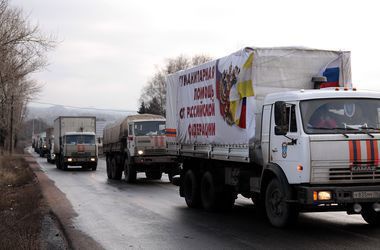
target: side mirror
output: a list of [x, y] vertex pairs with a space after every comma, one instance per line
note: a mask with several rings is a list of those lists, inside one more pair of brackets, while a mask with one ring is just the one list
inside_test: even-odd
[[275, 103], [275, 108], [274, 112], [275, 118], [275, 134], [278, 135], [286, 135], [288, 130], [287, 117], [286, 107], [286, 103], [282, 101], [278, 101], [276, 102]]

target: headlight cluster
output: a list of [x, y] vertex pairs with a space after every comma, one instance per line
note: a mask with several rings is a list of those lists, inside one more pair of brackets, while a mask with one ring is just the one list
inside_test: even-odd
[[144, 151], [143, 153], [143, 150], [138, 150], [138, 155], [143, 155]]

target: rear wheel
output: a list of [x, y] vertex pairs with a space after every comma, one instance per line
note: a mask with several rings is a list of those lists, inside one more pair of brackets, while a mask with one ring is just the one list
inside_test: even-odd
[[122, 175], [122, 168], [121, 168], [116, 160], [116, 157], [114, 157], [111, 162], [112, 169], [111, 167], [112, 173], [112, 179], [119, 180], [121, 179]]
[[106, 167], [107, 175], [108, 179], [112, 179], [111, 166], [111, 158], [110, 156], [106, 156]]
[[286, 202], [287, 198], [286, 196], [286, 192], [280, 183], [278, 179], [275, 178], [270, 181], [266, 190], [265, 199], [265, 208], [268, 219], [273, 226], [278, 227], [284, 227], [289, 225], [295, 222], [298, 216], [298, 211], [295, 207], [290, 204]]
[[373, 210], [371, 204], [370, 204], [363, 205], [363, 206], [361, 214], [363, 218], [368, 224], [376, 226], [380, 225], [380, 213]]
[[189, 208], [194, 208], [199, 207], [201, 203], [200, 196], [200, 192], [199, 183], [196, 177], [196, 176], [192, 170], [187, 170], [187, 171], [184, 178], [183, 185], [183, 190], [186, 203]]

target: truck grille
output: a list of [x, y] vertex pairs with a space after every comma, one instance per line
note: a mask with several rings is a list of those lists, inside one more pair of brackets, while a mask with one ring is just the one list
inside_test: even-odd
[[325, 184], [333, 183], [371, 183], [380, 182], [380, 170], [378, 167], [375, 171], [357, 172], [352, 172], [349, 166], [341, 166], [327, 167], [313, 167], [312, 170], [311, 183], [327, 183]]

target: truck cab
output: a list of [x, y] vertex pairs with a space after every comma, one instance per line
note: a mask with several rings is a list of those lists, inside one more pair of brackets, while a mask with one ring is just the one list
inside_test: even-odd
[[87, 168], [91, 168], [96, 171], [98, 158], [98, 153], [97, 146], [95, 140], [95, 132], [67, 132], [60, 138], [61, 142], [61, 158], [60, 156], [61, 165], [65, 170], [69, 166], [81, 166]]
[[[379, 156], [380, 122], [380, 99], [378, 93], [344, 88], [335, 88], [323, 90], [301, 90], [270, 94], [265, 97], [262, 112], [261, 135], [261, 147], [263, 166], [262, 177], [252, 181], [264, 198], [267, 215], [272, 224], [282, 227], [297, 211], [346, 211], [350, 214], [355, 213], [361, 213], [364, 219], [371, 224], [380, 224], [380, 179]], [[273, 173], [276, 177], [277, 182], [268, 181]]]
[[178, 173], [172, 171], [177, 164], [174, 157], [166, 155], [165, 119], [139, 119], [137, 120], [131, 120], [128, 124], [127, 148], [131, 163], [135, 166], [135, 170], [139, 172], [145, 172], [148, 179], [161, 179], [162, 172], [168, 173], [170, 180], [173, 175]]

